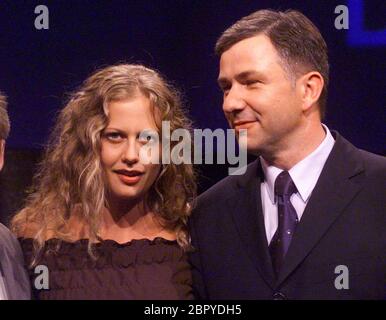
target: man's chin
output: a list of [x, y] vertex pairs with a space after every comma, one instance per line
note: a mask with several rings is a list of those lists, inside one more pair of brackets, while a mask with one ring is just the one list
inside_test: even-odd
[[249, 138], [241, 144], [239, 140], [239, 146], [246, 149], [248, 154], [250, 155], [259, 156], [263, 152], [263, 148], [262, 144], [257, 142], [256, 139], [253, 139]]

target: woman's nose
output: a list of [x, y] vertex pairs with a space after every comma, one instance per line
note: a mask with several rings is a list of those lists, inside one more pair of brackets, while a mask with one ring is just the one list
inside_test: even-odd
[[136, 141], [132, 141], [128, 140], [124, 150], [123, 149], [122, 157], [122, 161], [127, 164], [130, 165], [132, 165], [138, 162], [139, 160], [139, 152]]

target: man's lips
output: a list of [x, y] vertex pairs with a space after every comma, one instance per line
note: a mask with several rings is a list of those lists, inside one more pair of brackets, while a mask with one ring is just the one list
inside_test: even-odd
[[233, 128], [235, 128], [237, 130], [243, 129], [247, 129], [252, 125], [258, 121], [256, 120], [245, 120], [243, 121], [237, 121], [233, 122]]

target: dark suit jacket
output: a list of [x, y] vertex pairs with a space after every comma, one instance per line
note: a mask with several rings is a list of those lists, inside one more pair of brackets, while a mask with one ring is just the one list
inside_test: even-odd
[[26, 300], [31, 298], [30, 289], [30, 283], [28, 275], [24, 265], [24, 261], [22, 252], [19, 243], [15, 237], [4, 225], [0, 224], [0, 281], [4, 282], [7, 295], [9, 300]]
[[[208, 299], [386, 299], [386, 159], [356, 148], [337, 133], [333, 132], [336, 141], [314, 189], [297, 228], [279, 275], [275, 278], [268, 249], [261, 203], [260, 185], [264, 178], [259, 159], [250, 164], [245, 174], [240, 176], [230, 176], [221, 181], [199, 197], [189, 223], [193, 246], [196, 250], [190, 256], [193, 269], [194, 288], [197, 298]], [[348, 289], [336, 289], [335, 282], [342, 284], [342, 279], [347, 273], [334, 269], [341, 265], [348, 267]]]

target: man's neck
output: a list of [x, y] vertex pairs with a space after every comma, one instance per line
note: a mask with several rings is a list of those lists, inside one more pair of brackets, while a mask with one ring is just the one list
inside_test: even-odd
[[284, 170], [289, 170], [299, 162], [305, 158], [315, 150], [322, 142], [326, 136], [326, 132], [320, 122], [317, 124], [309, 124], [297, 132], [286, 141], [283, 146], [272, 152], [262, 153], [262, 157], [266, 160], [268, 164]]

